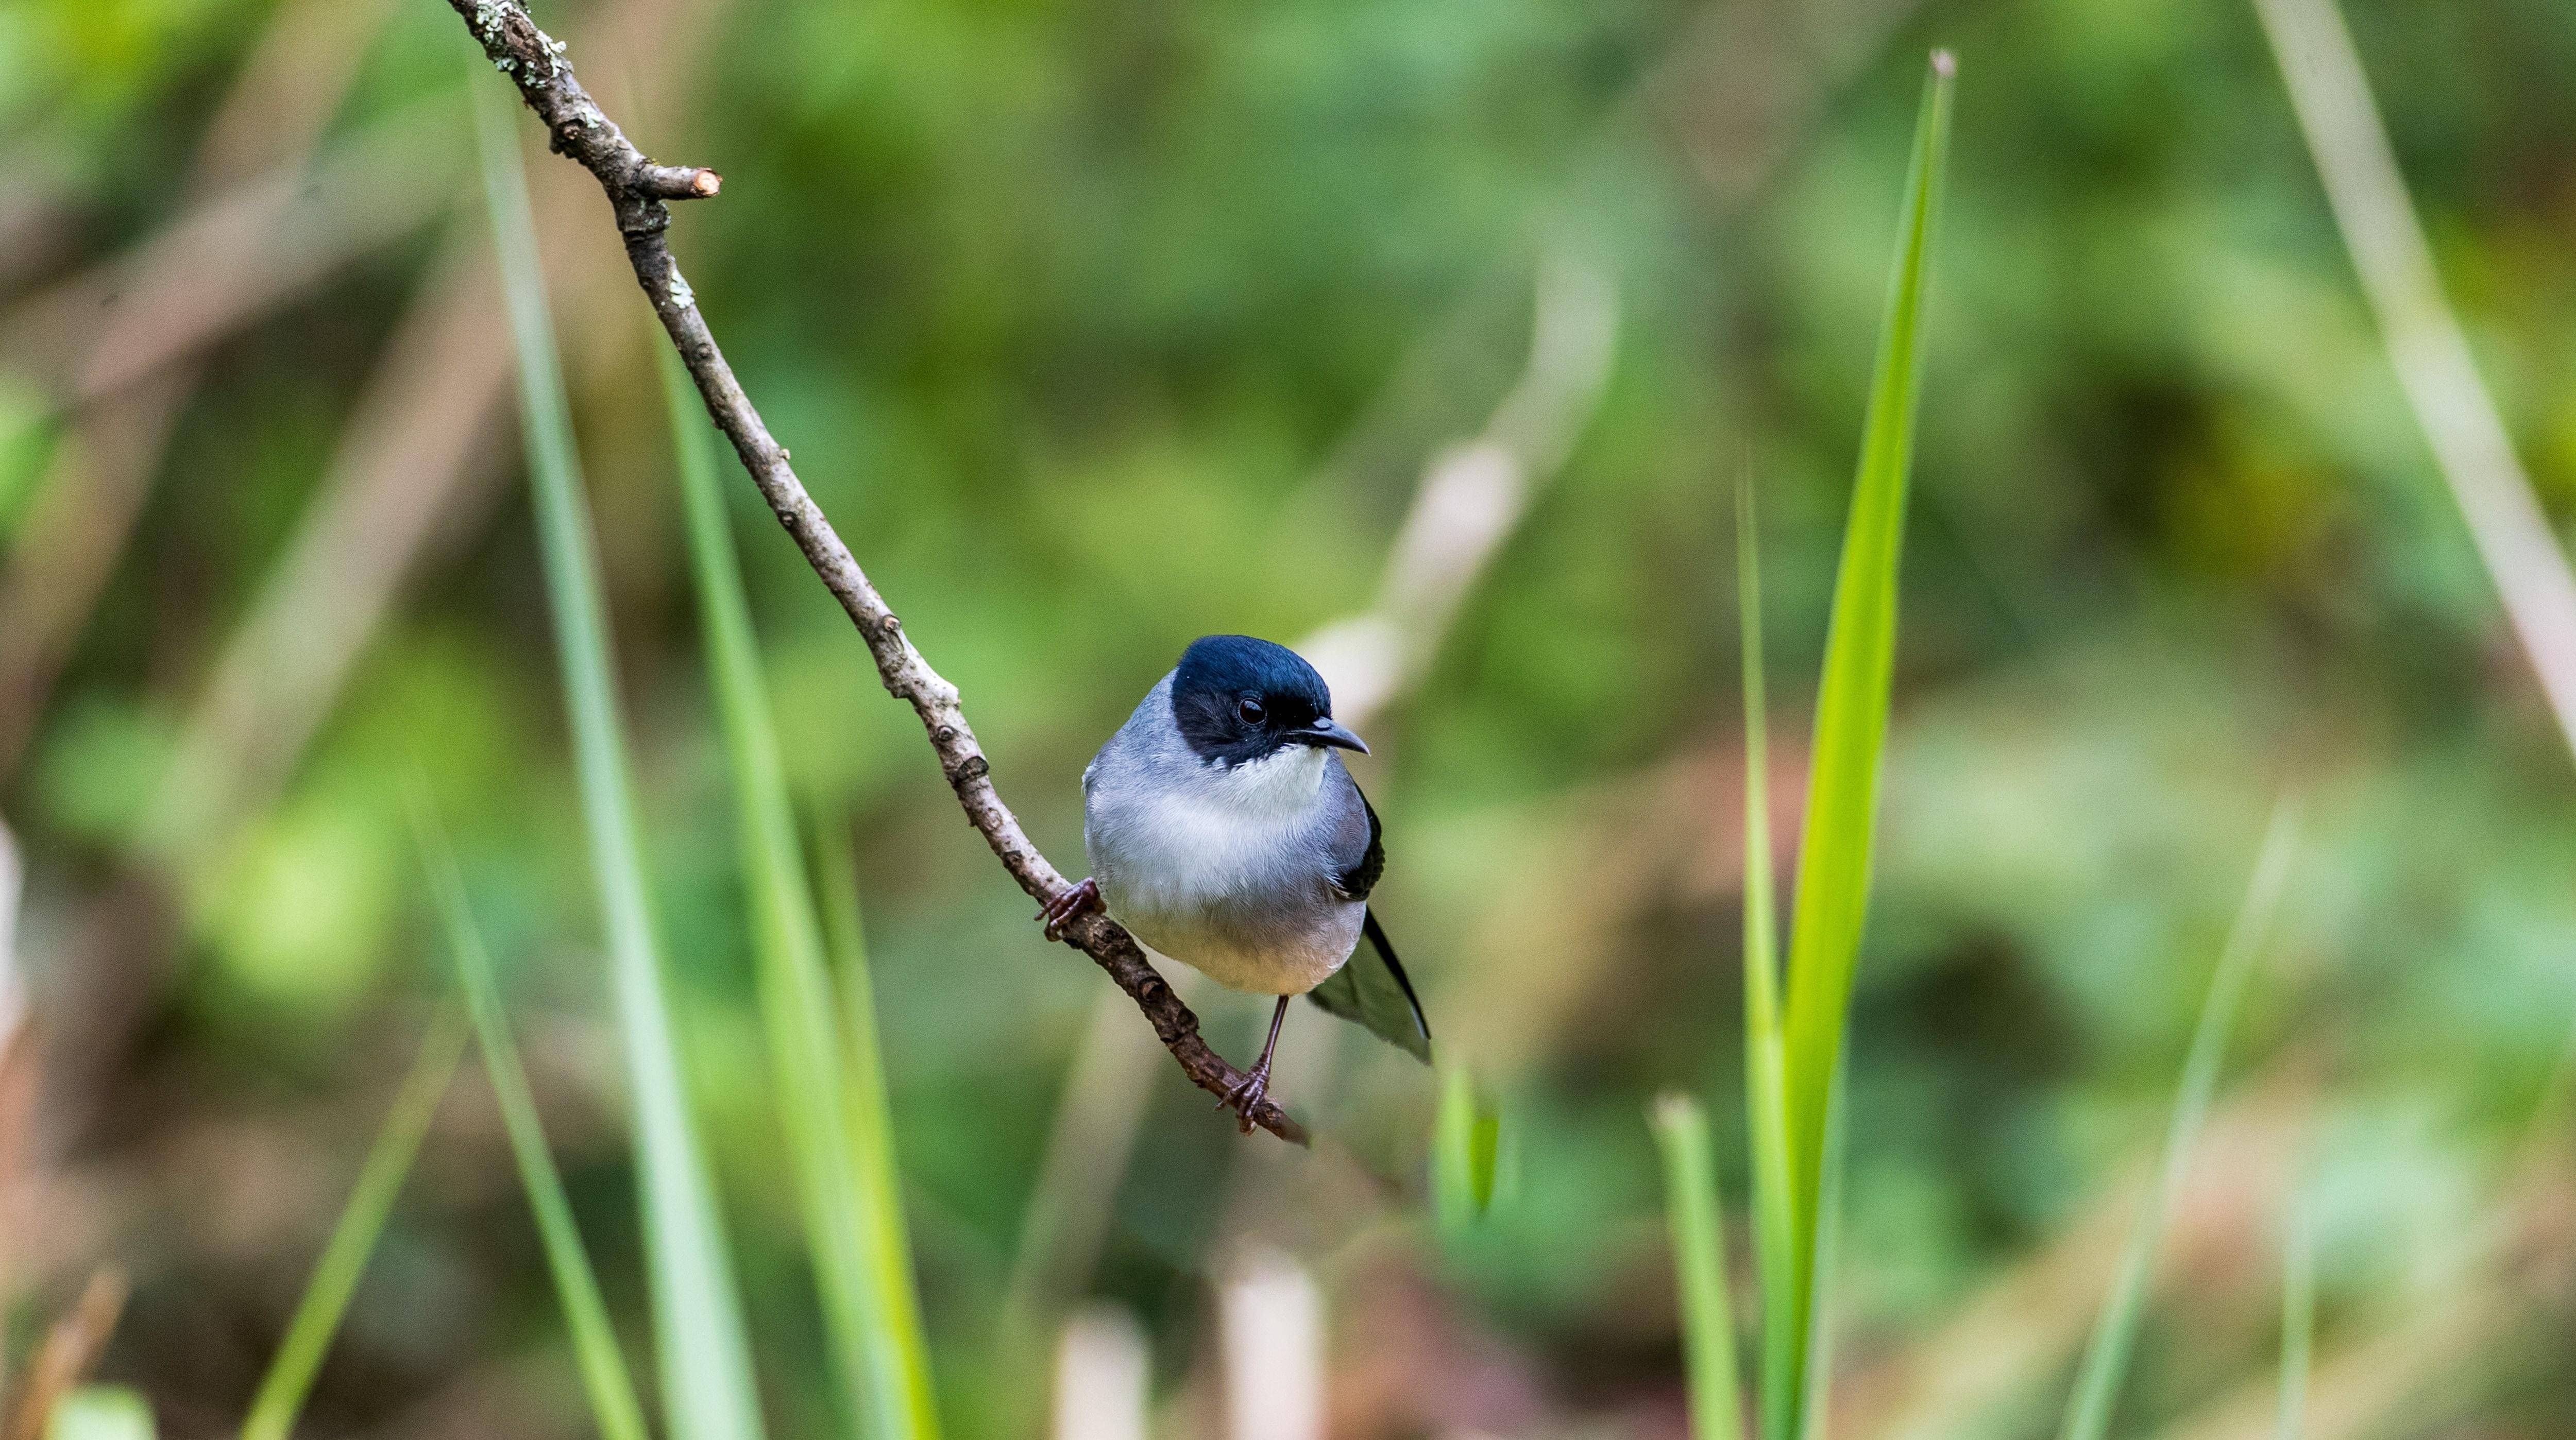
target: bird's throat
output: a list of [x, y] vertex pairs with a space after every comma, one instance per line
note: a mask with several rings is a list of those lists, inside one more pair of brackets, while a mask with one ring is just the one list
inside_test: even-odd
[[1212, 776], [1219, 803], [1247, 818], [1287, 818], [1302, 815], [1313, 807], [1320, 792], [1328, 759], [1326, 752], [1310, 746], [1290, 745], [1257, 760], [1226, 768]]

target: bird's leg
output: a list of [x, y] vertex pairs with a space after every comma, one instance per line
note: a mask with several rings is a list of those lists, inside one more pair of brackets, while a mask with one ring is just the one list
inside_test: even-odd
[[1274, 1053], [1291, 997], [1283, 995], [1278, 1000], [1264, 1047], [1257, 1063], [1220, 1101], [1220, 1108], [1233, 1108], [1237, 1111], [1242, 1132], [1249, 1135], [1252, 1128], [1250, 1113], [1265, 1097]]
[[1043, 921], [1045, 938], [1050, 941], [1062, 940], [1062, 927], [1080, 914], [1103, 909], [1102, 897], [1094, 880], [1087, 878], [1078, 884], [1071, 886], [1044, 905], [1036, 919]]

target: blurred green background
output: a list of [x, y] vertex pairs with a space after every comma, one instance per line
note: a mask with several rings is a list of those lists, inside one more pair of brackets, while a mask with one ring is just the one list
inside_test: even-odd
[[[961, 688], [1006, 797], [1053, 859], [1079, 873], [1079, 772], [1140, 695], [1201, 633], [1298, 641], [1344, 686], [1383, 693], [1360, 767], [1389, 839], [1382, 911], [1448, 1055], [1509, 1115], [1509, 1203], [1445, 1244], [1425, 1214], [1428, 1071], [1301, 1008], [1273, 1093], [1324, 1133], [1313, 1154], [1236, 1137], [1088, 963], [1042, 941], [854, 634], [728, 461], [737, 532], [799, 798], [853, 838], [940, 1402], [958, 1437], [1025, 1435], [1047, 1424], [1069, 1315], [1133, 1317], [1167, 1434], [1225, 1434], [1227, 1287], [1246, 1274], [1303, 1276], [1320, 1298], [1332, 1436], [1680, 1436], [1685, 1411], [1648, 1099], [1696, 1090], [1720, 1117], [1724, 1184], [1740, 1211], [1740, 728], [1733, 567], [1734, 485], [1758, 502], [1766, 580], [1777, 842], [1792, 855], [1809, 710], [1924, 52], [1962, 60], [1944, 235], [1938, 250], [1877, 891], [1852, 1042], [1835, 1433], [1852, 1437], [2048, 1434], [2124, 1228], [2136, 1210], [2202, 989], [2277, 796], [2305, 797], [2305, 845], [2203, 1142], [2191, 1156], [2119, 1434], [2267, 1435], [2284, 1214], [2312, 1217], [2320, 1287], [2313, 1435], [2576, 1434], [2576, 1206], [2561, 1060], [2576, 1018], [2576, 770], [2407, 408], [2252, 10], [2228, 0], [592, 0], [541, 7], [606, 108], [655, 158], [722, 171], [719, 200], [683, 207], [672, 241], [722, 342], [815, 494], [926, 653]], [[498, 82], [433, 0], [7, 0], [0, 4], [0, 814], [25, 863], [20, 1042], [0, 1083], [0, 1300], [13, 1370], [96, 1268], [120, 1268], [133, 1296], [98, 1373], [142, 1388], [175, 1436], [236, 1425], [447, 972], [421, 895], [406, 789], [422, 773], [455, 833], [587, 1239], [632, 1342], [643, 1337], [641, 1268], [617, 1040], [517, 439], [512, 377], [464, 96]], [[822, 1433], [821, 1342], [753, 997], [730, 799], [679, 529], [656, 343], [595, 184], [531, 146], [531, 181], [597, 521], [688, 1059], [778, 1434]], [[2576, 508], [2576, 11], [2558, 0], [2347, 8], [2447, 286], [2543, 506]], [[307, 1434], [573, 1436], [588, 1423], [505, 1140], [470, 1070], [435, 1129], [308, 1410]], [[1246, 1057], [1260, 1002], [1193, 988], [1212, 1039]]]

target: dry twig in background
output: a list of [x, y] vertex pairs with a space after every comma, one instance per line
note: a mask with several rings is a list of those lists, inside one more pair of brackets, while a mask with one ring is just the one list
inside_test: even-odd
[[78, 1385], [104, 1349], [122, 1311], [128, 1290], [122, 1274], [112, 1269], [94, 1273], [72, 1312], [54, 1324], [18, 1389], [4, 1440], [43, 1440], [56, 1401]]
[[[2458, 1252], [2437, 1283], [2357, 1328], [2362, 1332], [2322, 1353], [2315, 1364], [2306, 1406], [2302, 1440], [2363, 1440], [2391, 1434], [2510, 1433], [2476, 1429], [2466, 1417], [2475, 1410], [2477, 1376], [2539, 1369], [2560, 1361], [2571, 1295], [2576, 1295], [2576, 1201], [2567, 1181], [2571, 1156], [2564, 1145], [2548, 1145], [2522, 1158], [2498, 1195], [2462, 1220]], [[2274, 1375], [2260, 1373], [2165, 1427], [2167, 1440], [2263, 1440], [2278, 1433]]]
[[[50, 342], [62, 395], [79, 413], [0, 572], [0, 776], [10, 772], [39, 724], [55, 678], [70, 657], [139, 519], [178, 419], [198, 387], [206, 361], [192, 352], [268, 303], [318, 278], [357, 250], [408, 227], [434, 186], [385, 186], [377, 171], [327, 165], [306, 174], [330, 119], [355, 82], [360, 63], [390, 12], [389, 0], [295, 0], [276, 12], [193, 158], [185, 193], [200, 208], [136, 253], [52, 290], [10, 316], [9, 345], [45, 356]], [[329, 223], [274, 224], [294, 208], [318, 212], [350, 193], [386, 202], [352, 207], [376, 221], [343, 233]], [[234, 282], [208, 285], [212, 273]]]
[[[225, 642], [194, 700], [143, 841], [148, 857], [180, 870], [216, 852], [234, 828], [284, 785], [338, 699], [380, 623], [439, 536], [470, 531], [492, 499], [499, 455], [489, 441], [510, 393], [512, 356], [486, 230], [479, 221], [462, 226], [398, 323], [298, 526]], [[650, 111], [664, 102], [722, 0], [626, 0], [587, 15], [581, 34], [639, 54], [618, 93]], [[631, 342], [630, 316], [606, 309], [613, 275], [599, 276], [564, 258], [549, 267], [550, 286], [587, 325], [572, 332], [571, 354], [616, 354]], [[562, 258], [578, 254], [571, 237], [590, 218], [578, 193], [541, 199], [536, 217], [541, 249]]]
[[[1543, 267], [1527, 365], [1512, 389], [1472, 439], [1446, 442], [1424, 470], [1370, 610], [1328, 625], [1295, 646], [1327, 677], [1342, 716], [1357, 729], [1404, 695], [1433, 658], [1463, 597], [1564, 461], [1607, 382], [1619, 302], [1608, 277], [1561, 253]], [[1672, 143], [1690, 153], [1721, 215], [1743, 204], [1790, 151], [1825, 98], [1873, 55], [1916, 0], [1895, 0], [1834, 33], [1822, 49], [1760, 8], [1711, 7], [1673, 51], [1606, 113], [1586, 149], [1610, 157], [1625, 130], [1671, 108]], [[1123, 1045], [1115, 1014], [1095, 1006], [1080, 1037], [1023, 1228], [1005, 1310], [1005, 1331], [1024, 1328], [1042, 1295], [1062, 1295], [1089, 1269], [1144, 1112], [1137, 1052]], [[1473, 307], [1463, 305], [1424, 335], [1323, 467], [1326, 475], [1376, 469], [1376, 457], [1413, 448], [1423, 391], [1460, 343]], [[1579, 962], [1551, 966], [1547, 986], [1492, 987], [1486, 994], [1528, 1021], [1503, 1033], [1525, 1033], [1577, 1013], [1560, 1001], [1590, 975]], [[1802, 755], [1775, 755], [1774, 808], [1794, 818], [1806, 778]], [[1340, 1037], [1331, 1028], [1290, 1033], [1288, 1056], [1302, 1074], [1318, 1068], [1295, 1060], [1299, 1045], [1334, 1046]], [[1695, 832], [1699, 816], [1740, 811], [1740, 798], [1683, 812], [1676, 825]], [[1617, 894], [1634, 897], [1639, 866], [1604, 866]], [[1658, 853], [1626, 825], [1620, 854]], [[1669, 795], [1661, 765], [1648, 772], [1645, 799]], [[1708, 96], [1730, 96], [1723, 119], [1702, 113]], [[1740, 878], [1740, 853], [1723, 861], [1726, 884]], [[1561, 923], [1559, 896], [1533, 907]], [[1561, 953], [1602, 958], [1602, 947], [1579, 944]], [[1556, 927], [1581, 936], [1605, 933], [1576, 923]], [[1589, 901], [1604, 892], [1578, 885], [1567, 890]], [[1725, 762], [1724, 775], [1740, 775], [1740, 756]], [[1737, 831], [1720, 827], [1727, 844], [1741, 844]]]
[[54, 685], [107, 584], [142, 509], [183, 403], [194, 386], [194, 374], [154, 376], [86, 407], [66, 431], [0, 570], [0, 777], [12, 773], [36, 734]]
[[[1461, 602], [1545, 485], [1553, 482], [1606, 387], [1617, 334], [1618, 294], [1612, 278], [1569, 251], [1548, 256], [1538, 277], [1528, 356], [1523, 372], [1480, 433], [1432, 458], [1392, 545], [1373, 608], [1310, 634], [1295, 646], [1325, 676], [1345, 722], [1359, 730], [1411, 689], [1434, 658]], [[1096, 1258], [1146, 1110], [1145, 1053], [1107, 1005], [1094, 1005], [1077, 1045], [1021, 1234], [1004, 1311], [1006, 1333], [1027, 1328], [1040, 1308], [1073, 1292]], [[1327, 1074], [1331, 1069], [1300, 1058], [1301, 1049], [1336, 1045], [1338, 1026], [1290, 1030], [1290, 1062], [1299, 1074]]]
[[23, 866], [12, 833], [4, 823], [0, 823], [0, 1058], [5, 1058], [22, 1011], [15, 955], [15, 935], [24, 882]]
[[2449, 303], [2360, 62], [2334, 0], [2254, 0], [2330, 203], [2402, 387], [2571, 749], [2576, 749], [2576, 583]]
[[[990, 781], [990, 765], [964, 716], [957, 689], [931, 669], [805, 488], [730, 368], [665, 243], [670, 201], [712, 197], [722, 182], [712, 169], [655, 164], [638, 150], [580, 86], [560, 44], [541, 31], [516, 0], [448, 0], [493, 63], [516, 83], [525, 102], [547, 127], [552, 147], [589, 169], [605, 191], [639, 283], [689, 371], [718, 429], [726, 436], [777, 518], [861, 633], [887, 690], [913, 707], [968, 818], [1026, 894], [1044, 903], [1071, 884], [1035, 847]], [[1103, 914], [1086, 914], [1061, 926], [1063, 936], [1094, 959], [1133, 1000], [1195, 1085], [1221, 1097], [1235, 1093], [1244, 1077], [1200, 1038], [1197, 1018], [1152, 967], [1131, 935]], [[1266, 1099], [1241, 1107], [1243, 1120], [1303, 1144], [1305, 1129]]]
[[[49, 1017], [50, 1119], [77, 1132], [111, 1070], [174, 977], [164, 931], [168, 894], [183, 893], [205, 864], [219, 862], [242, 821], [275, 795], [295, 771], [399, 593], [440, 538], [469, 532], [490, 500], [498, 471], [492, 424], [507, 395], [511, 351], [483, 226], [477, 221], [433, 264], [388, 342], [298, 525], [206, 671], [135, 844], [138, 867], [89, 903], [65, 948], [68, 966], [98, 982], [73, 989]], [[678, 64], [724, 0], [619, 0], [586, 16], [582, 36], [642, 52], [620, 89], [650, 108], [681, 78]], [[13, 596], [51, 594], [32, 570], [0, 577], [0, 775], [33, 716], [17, 703]], [[626, 341], [631, 317], [607, 312], [613, 277], [576, 272], [554, 279], [589, 325], [584, 353], [613, 353]], [[290, 104], [284, 120], [262, 109], [284, 84], [275, 40], [264, 41], [222, 113], [280, 128], [307, 111]], [[540, 204], [540, 236], [569, 241], [585, 218], [578, 193]], [[39, 545], [45, 566], [89, 552], [112, 564], [122, 525], [115, 533], [80, 531], [61, 555]], [[200, 148], [203, 156], [237, 155], [253, 141], [220, 120]], [[178, 352], [136, 395], [199, 372], [196, 356]], [[160, 274], [190, 253], [165, 238], [143, 246]], [[345, 58], [307, 82], [339, 95]], [[88, 417], [133, 406], [116, 394], [89, 406]], [[49, 484], [46, 493], [80, 504], [79, 485]], [[424, 187], [446, 172], [433, 167], [406, 177]], [[271, 26], [296, 24], [303, 10], [281, 9]], [[222, 271], [220, 251], [198, 255], [196, 265]], [[300, 131], [270, 138], [277, 148], [299, 143]], [[24, 547], [39, 530], [31, 519], [18, 536]], [[342, 30], [341, 49], [361, 48]], [[640, 35], [671, 42], [639, 47]]]

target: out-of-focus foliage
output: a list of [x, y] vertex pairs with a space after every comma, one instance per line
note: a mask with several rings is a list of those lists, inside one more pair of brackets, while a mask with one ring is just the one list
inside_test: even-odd
[[[2292, 875], [2297, 851], [2297, 810], [2287, 801], [2277, 810], [2255, 866], [2246, 902], [2227, 932], [2193, 1036], [2149, 1197], [2131, 1219], [2121, 1254], [2069, 1396], [2063, 1440], [2100, 1440], [2108, 1434], [2123, 1380], [2131, 1361], [2146, 1289], [2190, 1155], [2208, 1111], [2227, 1052], [2233, 1022], [2264, 946], [2271, 918]], [[2284, 1410], [2284, 1423], [2296, 1434], [2290, 1411]], [[2293, 1363], [2285, 1349], [2285, 1373]]]
[[342, 1322], [351, 1299], [374, 1256], [385, 1225], [463, 1054], [468, 1020], [459, 1008], [441, 1007], [360, 1170], [356, 1184], [318, 1260], [241, 1427], [242, 1440], [283, 1440], [294, 1432], [300, 1412]]
[[[1681, 1348], [1647, 1097], [1707, 1097], [1719, 1157], [1741, 1156], [1740, 756], [1731, 491], [1748, 474], [1763, 517], [1776, 853], [1792, 855], [1816, 673], [1925, 51], [1961, 56], [1874, 890], [1849, 1040], [1835, 1422], [1855, 1434], [2044, 1434], [2134, 1209], [2215, 952], [2274, 794], [2309, 796], [2300, 878], [2246, 1000], [2230, 1065], [2149, 1290], [2122, 1425], [2192, 1424], [2277, 1404], [2278, 1207], [2295, 1174], [2313, 1240], [2314, 1360], [2306, 1413], [2341, 1414], [2355, 1354], [2426, 1429], [2556, 1434], [2575, 1404], [2564, 1237], [2525, 1159], [2565, 1172], [2565, 1121], [2530, 1130], [2576, 1012], [2576, 781], [2369, 325], [2255, 18], [2239, 3], [961, 4], [957, 0], [547, 0], [539, 14], [626, 127], [659, 159], [712, 165], [724, 194], [675, 215], [672, 243], [745, 384], [909, 631], [964, 696], [1003, 793], [1067, 869], [1079, 869], [1078, 773], [1188, 639], [1242, 630], [1289, 640], [1368, 605], [1427, 462], [1477, 430], [1519, 372], [1541, 257], [1569, 246], [1615, 280], [1623, 323], [1610, 386], [1562, 471], [1492, 561], [1360, 766], [1388, 827], [1381, 897], [1444, 1048], [1507, 1097], [1516, 1178], [1466, 1244], [1433, 1245], [1425, 1219], [1435, 1080], [1303, 1009], [1275, 1090], [1330, 1137], [1315, 1157], [1268, 1155], [1209, 1113], [1159, 1056], [1095, 1256], [1078, 1267], [1089, 1296], [1135, 1311], [1185, 1433], [1218, 1413], [1208, 1277], [1244, 1237], [1298, 1255], [1320, 1277], [1337, 1424], [1353, 1434], [1677, 1432]], [[151, 1398], [165, 1435], [236, 1429], [448, 968], [415, 875], [405, 795], [420, 773], [454, 831], [530, 1077], [621, 1334], [647, 1334], [618, 1044], [501, 338], [440, 346], [440, 306], [499, 324], [474, 195], [462, 25], [431, 0], [20, 0], [0, 7], [0, 608], [32, 555], [66, 575], [94, 547], [96, 600], [49, 585], [73, 609], [60, 666], [0, 673], [0, 813], [26, 853], [21, 962], [45, 1040], [40, 1121], [0, 1196], [9, 1373], [91, 1269], [113, 1259], [136, 1292], [100, 1376]], [[994, 1324], [1041, 1159], [1102, 980], [1049, 945], [974, 836], [908, 715], [738, 473], [724, 471], [789, 782], [800, 805], [848, 829], [941, 1414], [952, 1435], [1029, 1433], [1052, 1385], [1044, 1339]], [[532, 146], [529, 174], [614, 621], [637, 793], [689, 1077], [779, 1434], [832, 1422], [825, 1346], [759, 1017], [731, 791], [689, 580], [656, 341], [594, 185]], [[2576, 12], [2557, 0], [2346, 8], [2446, 279], [2546, 506], [2576, 507]], [[304, 1413], [312, 1431], [575, 1434], [585, 1403], [502, 1126], [476, 1083], [433, 1128]], [[165, 850], [169, 757], [226, 715], [209, 697], [269, 586], [292, 593], [282, 640], [246, 673], [258, 709], [221, 769], [244, 793]], [[158, 375], [185, 380], [125, 533], [113, 503], [130, 394], [94, 395], [80, 378], [110, 343], [175, 333], [237, 302]], [[470, 439], [417, 531], [353, 501], [387, 414]], [[300, 536], [337, 502], [363, 520], [329, 547], [394, 596], [341, 674], [323, 637], [354, 609], [334, 587], [298, 588]], [[330, 159], [409, 125], [432, 125], [442, 161], [315, 181]], [[244, 248], [193, 252], [186, 217], [262, 195]], [[1246, 1052], [1266, 1017], [1211, 994], [1209, 1034]], [[438, 193], [387, 234], [344, 222], [431, 182]], [[275, 297], [257, 257], [324, 253]]]
[[602, 1440], [645, 1440], [649, 1434], [638, 1395], [545, 1136], [481, 937], [471, 914], [442, 830], [425, 814], [418, 825], [423, 862], [479, 1051], [540, 1236], [595, 1427]]

